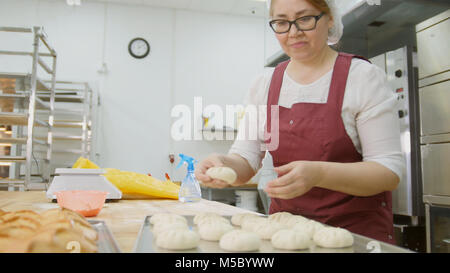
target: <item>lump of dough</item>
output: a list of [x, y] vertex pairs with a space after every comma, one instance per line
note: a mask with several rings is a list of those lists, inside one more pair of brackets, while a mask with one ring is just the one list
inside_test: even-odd
[[152, 231], [155, 237], [158, 237], [160, 233], [170, 229], [189, 229], [188, 225], [186, 223], [180, 222], [169, 223], [165, 222], [158, 222], [153, 226]]
[[211, 167], [206, 171], [206, 175], [214, 179], [217, 179], [222, 180], [230, 184], [234, 183], [236, 180], [237, 176], [236, 172], [232, 169], [228, 167]]
[[352, 246], [354, 241], [353, 237], [351, 233], [345, 229], [332, 227], [326, 227], [319, 230], [314, 234], [313, 239], [316, 244], [321, 247], [328, 248], [341, 248], [348, 247]]
[[266, 222], [261, 221], [256, 223], [255, 224], [252, 230], [254, 232], [258, 234], [261, 238], [261, 239], [270, 240], [274, 234], [280, 230], [288, 228], [287, 227], [287, 226], [283, 224], [276, 222], [272, 222], [267, 220]]
[[210, 223], [205, 223], [201, 225], [199, 225], [198, 232], [200, 236], [201, 239], [209, 241], [219, 241], [224, 234], [234, 229], [233, 228], [230, 224], [229, 224], [214, 222], [208, 222]]
[[158, 236], [156, 240], [156, 245], [162, 248], [172, 250], [184, 250], [196, 248], [198, 245], [200, 240], [199, 235], [195, 232], [188, 229], [180, 228], [174, 228], [161, 232]]
[[233, 215], [231, 219], [232, 224], [236, 226], [241, 226], [245, 219], [254, 218], [259, 218], [259, 216], [255, 214], [249, 213], [240, 213]]
[[215, 217], [222, 217], [221, 215], [213, 212], [202, 212], [197, 214], [196, 214], [193, 219], [194, 224], [196, 224], [197, 225], [199, 221], [203, 220], [204, 218]]
[[273, 221], [281, 223], [285, 223], [287, 220], [293, 216], [291, 213], [287, 212], [278, 212], [273, 214], [272, 214], [267, 218], [271, 221]]
[[232, 230], [221, 237], [219, 244], [222, 249], [227, 251], [234, 252], [246, 252], [255, 251], [259, 250], [260, 246], [260, 238], [257, 234], [250, 232], [242, 230]]
[[302, 216], [298, 215], [293, 215], [289, 217], [283, 217], [278, 221], [281, 223], [286, 225], [291, 228], [297, 224], [307, 223], [310, 220]]
[[288, 250], [296, 250], [307, 249], [311, 246], [312, 242], [311, 237], [306, 234], [298, 232], [293, 229], [283, 229], [278, 231], [272, 236], [271, 240], [272, 246], [279, 249]]
[[171, 223], [178, 222], [182, 222], [187, 224], [187, 221], [185, 217], [176, 214], [168, 213], [156, 213], [158, 214], [154, 214], [150, 219], [150, 223], [154, 225], [155, 224], [160, 222]]
[[291, 228], [301, 233], [303, 233], [307, 235], [312, 239], [315, 233], [319, 230], [325, 227], [324, 225], [319, 222], [313, 220], [309, 220], [309, 221], [301, 223], [298, 223]]
[[200, 226], [204, 224], [211, 223], [215, 223], [219, 224], [220, 223], [226, 224], [230, 224], [230, 221], [227, 219], [223, 217], [219, 216], [220, 217], [209, 217], [203, 218], [197, 221], [197, 225]]
[[259, 217], [251, 217], [246, 219], [242, 222], [241, 227], [244, 230], [254, 232], [254, 229], [259, 225], [266, 225], [270, 222], [267, 218]]

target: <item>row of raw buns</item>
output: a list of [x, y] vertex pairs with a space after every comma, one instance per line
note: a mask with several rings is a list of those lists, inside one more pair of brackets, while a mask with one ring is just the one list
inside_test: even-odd
[[[196, 248], [201, 239], [209, 241], [218, 241], [221, 248], [227, 251], [256, 251], [260, 248], [261, 240], [271, 240], [272, 246], [279, 249], [292, 250], [308, 249], [314, 243], [319, 246], [327, 248], [343, 248], [353, 245], [353, 236], [347, 230], [339, 228], [325, 227], [318, 222], [310, 220], [301, 216], [293, 215], [286, 212], [272, 214], [267, 218], [248, 213], [235, 215], [231, 218], [232, 226], [229, 220], [215, 213], [201, 213], [196, 215], [193, 220], [197, 227], [198, 233], [189, 229], [186, 219], [182, 216], [173, 214], [155, 214], [150, 221], [153, 226], [152, 231], [156, 238], [157, 246], [172, 250], [182, 250]], [[240, 225], [241, 229], [235, 227]]]
[[58, 253], [73, 252], [90, 253], [98, 251], [96, 243], [98, 237], [97, 233], [85, 219], [82, 215], [70, 210], [57, 208], [38, 213], [31, 210], [23, 210], [7, 212], [0, 210], [0, 252], [15, 253]]

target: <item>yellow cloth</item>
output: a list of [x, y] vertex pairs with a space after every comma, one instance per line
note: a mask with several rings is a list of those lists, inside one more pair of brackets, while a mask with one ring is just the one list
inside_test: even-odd
[[[123, 171], [116, 169], [106, 168], [106, 173], [104, 176], [124, 194], [136, 194], [162, 198], [178, 199], [178, 194], [181, 187], [169, 180], [162, 181], [148, 175], [131, 172]], [[73, 168], [87, 168], [98, 169], [99, 167], [88, 159], [80, 157], [73, 166]]]

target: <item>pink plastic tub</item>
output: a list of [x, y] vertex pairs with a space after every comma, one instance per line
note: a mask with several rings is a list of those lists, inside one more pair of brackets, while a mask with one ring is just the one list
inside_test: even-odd
[[76, 190], [72, 191], [60, 191], [55, 193], [58, 203], [61, 207], [69, 209], [77, 212], [86, 217], [93, 217], [97, 215], [101, 210], [105, 202], [106, 197], [109, 192], [95, 191], [89, 191]]

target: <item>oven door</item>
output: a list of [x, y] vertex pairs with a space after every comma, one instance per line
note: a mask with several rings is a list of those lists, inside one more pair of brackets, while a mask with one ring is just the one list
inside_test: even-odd
[[450, 206], [425, 204], [426, 211], [427, 231], [427, 252], [436, 253], [450, 253]]

